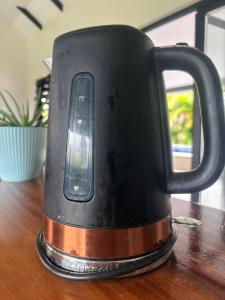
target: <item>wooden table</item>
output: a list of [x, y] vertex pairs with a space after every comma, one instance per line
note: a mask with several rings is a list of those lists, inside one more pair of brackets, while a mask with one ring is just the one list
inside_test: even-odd
[[179, 200], [173, 199], [173, 215], [191, 216], [202, 221], [202, 226], [196, 229], [186, 227], [182, 225], [177, 225], [178, 231], [178, 238], [171, 258], [162, 266], [153, 272], [132, 278], [108, 280], [107, 281], [79, 282], [65, 280], [57, 277], [45, 269], [40, 262], [35, 252], [35, 241], [37, 233], [42, 226], [41, 204], [42, 200], [42, 185], [40, 180], [26, 183], [0, 183], [0, 300], [52, 300], [70, 300], [75, 299], [79, 300], [88, 299], [95, 300], [109, 299], [113, 300], [122, 299], [136, 300], [163, 299], [189, 299], [193, 300], [198, 299], [225, 299], [225, 212], [200, 206]]

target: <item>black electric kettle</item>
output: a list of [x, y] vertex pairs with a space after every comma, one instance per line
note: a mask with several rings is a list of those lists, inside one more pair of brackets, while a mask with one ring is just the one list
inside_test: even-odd
[[[84, 29], [64, 34], [56, 39], [54, 45], [51, 85], [44, 207], [44, 230], [38, 235], [37, 248], [40, 259], [48, 269], [65, 278], [79, 279], [104, 278], [133, 275], [151, 270], [167, 260], [177, 235], [171, 224], [170, 193], [193, 193], [207, 188], [218, 178], [224, 166], [225, 149], [224, 136], [224, 113], [222, 91], [217, 71], [208, 57], [194, 48], [186, 46], [155, 47], [149, 37], [137, 29], [122, 25], [111, 25]], [[189, 172], [177, 173], [173, 172], [170, 155], [171, 151], [165, 95], [162, 74], [163, 70], [181, 70], [190, 73], [195, 80], [199, 94], [204, 138], [204, 154], [200, 166]]]

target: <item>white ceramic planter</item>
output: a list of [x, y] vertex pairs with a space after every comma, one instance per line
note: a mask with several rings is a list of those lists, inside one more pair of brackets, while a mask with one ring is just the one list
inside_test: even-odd
[[46, 152], [47, 128], [39, 127], [0, 127], [0, 176], [1, 180], [5, 181], [16, 182], [25, 181], [37, 178], [39, 176], [44, 164]]

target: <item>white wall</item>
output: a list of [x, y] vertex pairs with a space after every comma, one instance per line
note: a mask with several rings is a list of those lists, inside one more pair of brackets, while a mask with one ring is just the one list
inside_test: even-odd
[[[27, 68], [28, 64], [26, 44], [26, 40], [24, 36], [17, 31], [13, 26], [6, 24], [0, 23], [0, 90], [7, 89], [13, 93], [17, 99], [21, 102], [27, 101], [28, 91], [27, 84], [28, 74], [28, 70]], [[2, 103], [0, 100], [0, 107], [2, 107]]]
[[[147, 0], [65, 0], [63, 1], [65, 9], [63, 13], [59, 12], [49, 21], [43, 26], [43, 31], [36, 30], [27, 34], [28, 54], [28, 76], [29, 96], [35, 91], [34, 84], [37, 79], [44, 76], [48, 73], [46, 68], [42, 62], [43, 59], [52, 55], [52, 48], [54, 39], [59, 35], [65, 32], [84, 27], [106, 24], [128, 24], [136, 27], [141, 28], [161, 18], [196, 1], [184, 0], [159, 0], [155, 1]], [[40, 11], [43, 9], [40, 6]]]

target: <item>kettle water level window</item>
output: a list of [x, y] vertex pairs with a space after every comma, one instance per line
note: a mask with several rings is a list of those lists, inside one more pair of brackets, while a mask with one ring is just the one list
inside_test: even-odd
[[64, 181], [64, 194], [69, 200], [78, 201], [89, 201], [93, 196], [93, 155], [92, 151], [93, 145], [93, 125], [94, 79], [92, 75], [88, 73], [80, 73], [75, 76], [72, 82], [69, 119], [69, 125], [67, 141], [67, 151]]

